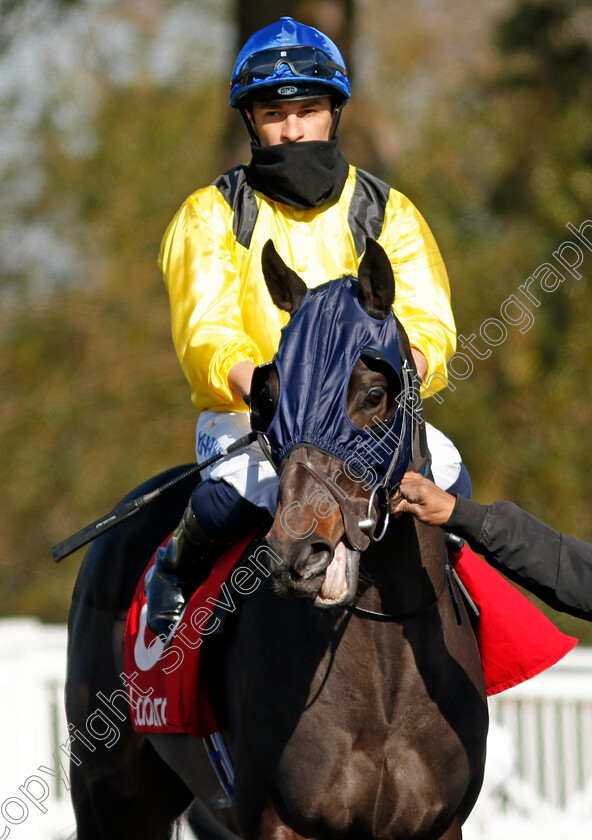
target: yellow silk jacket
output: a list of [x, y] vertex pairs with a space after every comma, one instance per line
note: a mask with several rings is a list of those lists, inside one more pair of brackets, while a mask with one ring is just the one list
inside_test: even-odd
[[173, 342], [197, 410], [246, 411], [246, 405], [228, 386], [228, 372], [236, 362], [249, 360], [257, 365], [272, 360], [288, 315], [275, 307], [266, 288], [261, 269], [261, 249], [270, 238], [282, 258], [311, 288], [343, 275], [356, 275], [368, 235], [373, 236], [385, 249], [393, 266], [396, 288], [394, 310], [407, 331], [412, 346], [422, 351], [428, 362], [427, 378], [438, 372], [432, 391], [445, 386], [445, 360], [455, 349], [456, 335], [446, 271], [434, 238], [420, 213], [405, 196], [362, 170], [351, 166], [340, 200], [318, 208], [300, 210], [272, 200], [248, 186], [244, 166], [238, 166], [186, 199], [166, 230], [158, 259], [170, 297]]

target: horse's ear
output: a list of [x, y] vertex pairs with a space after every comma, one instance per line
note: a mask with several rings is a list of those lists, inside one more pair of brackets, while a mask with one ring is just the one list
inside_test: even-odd
[[300, 307], [307, 291], [306, 283], [291, 269], [287, 266], [277, 252], [270, 238], [265, 244], [262, 250], [262, 269], [266, 284], [272, 299], [277, 307], [289, 313], [292, 318]]
[[395, 288], [393, 270], [389, 259], [385, 251], [374, 239], [366, 237], [366, 250], [359, 267], [358, 279], [360, 284], [360, 302], [365, 311], [372, 316], [383, 320], [388, 316], [395, 298]]

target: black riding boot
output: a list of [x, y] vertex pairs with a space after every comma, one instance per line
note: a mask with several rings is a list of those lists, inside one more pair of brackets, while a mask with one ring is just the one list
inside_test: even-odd
[[165, 548], [158, 549], [154, 565], [146, 580], [147, 616], [148, 627], [157, 635], [169, 636], [172, 625], [176, 624], [187, 602], [195, 590], [207, 577], [213, 565], [214, 560], [213, 541], [209, 539], [199, 524], [189, 504], [180, 523]]

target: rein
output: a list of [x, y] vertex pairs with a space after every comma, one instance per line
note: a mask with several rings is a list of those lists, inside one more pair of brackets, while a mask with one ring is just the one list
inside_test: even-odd
[[443, 599], [448, 587], [452, 590], [452, 587], [449, 564], [447, 563], [445, 569], [445, 574], [443, 586], [441, 592], [435, 600], [429, 604], [408, 613], [384, 613], [363, 608], [355, 604], [347, 605], [346, 609], [359, 617], [384, 622], [402, 622], [419, 616], [437, 607]]

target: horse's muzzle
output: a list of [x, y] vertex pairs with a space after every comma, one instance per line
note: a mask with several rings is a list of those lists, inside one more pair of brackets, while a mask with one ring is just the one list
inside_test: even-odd
[[309, 539], [294, 542], [286, 546], [276, 546], [274, 540], [268, 536], [270, 547], [283, 558], [284, 563], [272, 569], [276, 591], [283, 597], [305, 597], [314, 598], [314, 605], [319, 608], [333, 608], [350, 603], [354, 596], [358, 585], [360, 553], [340, 540], [334, 548], [330, 542], [315, 535]]

